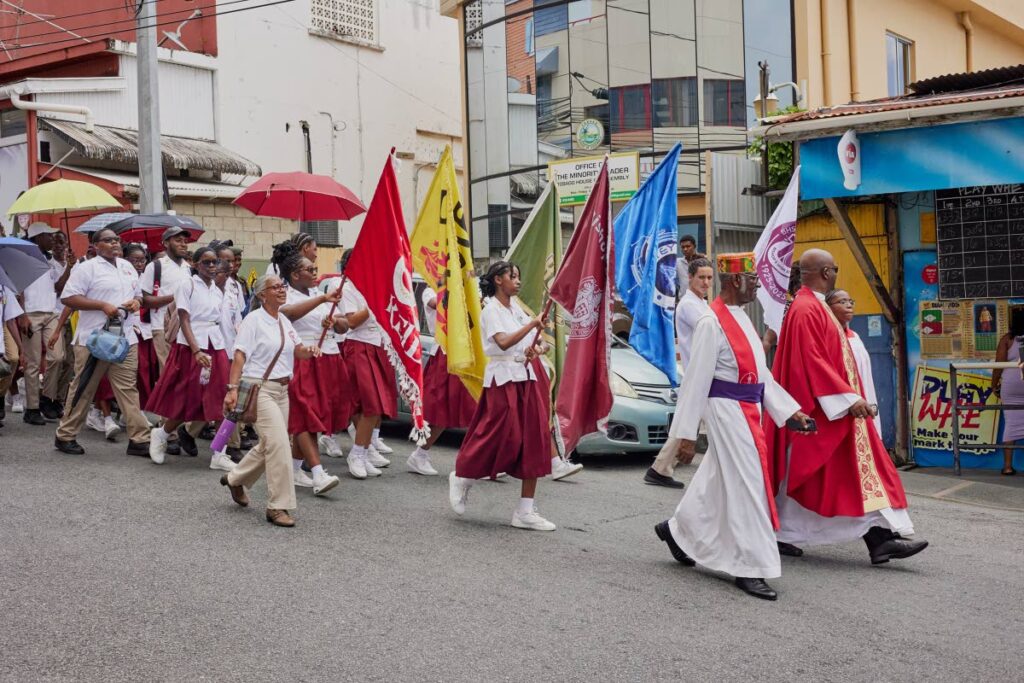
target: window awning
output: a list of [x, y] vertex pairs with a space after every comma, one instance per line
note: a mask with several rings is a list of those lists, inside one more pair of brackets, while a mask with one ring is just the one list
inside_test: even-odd
[[[138, 165], [138, 131], [97, 125], [92, 132], [86, 131], [83, 124], [39, 117], [39, 124], [54, 133], [87, 159], [110, 161]], [[225, 174], [257, 177], [263, 175], [260, 166], [214, 142], [190, 138], [161, 135], [162, 156], [165, 167], [183, 170], [202, 170]]]
[[[168, 184], [168, 192], [172, 198], [178, 197], [187, 198], [198, 198], [216, 200], [233, 200], [244, 190], [244, 186], [193, 179], [173, 178], [167, 178]], [[105, 180], [120, 185], [124, 193], [131, 197], [138, 197], [140, 193], [140, 181], [137, 174], [111, 170], [74, 166], [63, 166], [67, 170]]]

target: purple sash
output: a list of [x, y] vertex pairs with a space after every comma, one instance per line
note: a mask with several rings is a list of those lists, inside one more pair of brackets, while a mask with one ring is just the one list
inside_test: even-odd
[[710, 398], [723, 398], [748, 403], [760, 404], [763, 400], [764, 388], [764, 384], [760, 383], [752, 383], [746, 384], [733, 382], [722, 380], [716, 378], [712, 381], [708, 396]]

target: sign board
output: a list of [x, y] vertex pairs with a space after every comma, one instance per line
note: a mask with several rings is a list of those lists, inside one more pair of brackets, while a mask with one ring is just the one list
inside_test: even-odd
[[[952, 408], [949, 369], [918, 365], [915, 376], [911, 421], [912, 441], [914, 448], [948, 451], [952, 449]], [[963, 451], [974, 453], [991, 453], [992, 449], [970, 448], [971, 443], [997, 443], [998, 411], [990, 410], [985, 411], [971, 410], [960, 413], [960, 441]], [[994, 405], [999, 402], [992, 388], [991, 377], [959, 371], [957, 378], [960, 385], [959, 403]]]
[[[605, 156], [595, 156], [570, 159], [548, 163], [548, 178], [556, 183], [561, 207], [585, 204]], [[611, 201], [616, 202], [628, 201], [639, 189], [639, 154], [635, 152], [609, 154], [609, 180]]]
[[921, 300], [919, 304], [919, 328], [920, 358], [925, 359], [994, 359], [998, 341], [1008, 329], [1009, 314], [1006, 300], [961, 300], [957, 301]]

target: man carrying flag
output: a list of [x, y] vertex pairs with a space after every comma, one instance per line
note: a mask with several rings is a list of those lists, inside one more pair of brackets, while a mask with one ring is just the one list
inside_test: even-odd
[[428, 328], [437, 342], [424, 370], [424, 417], [431, 426], [431, 436], [409, 456], [406, 464], [411, 472], [432, 476], [437, 474], [429, 460], [429, 450], [446, 428], [466, 428], [469, 424], [482, 390], [482, 383], [486, 362], [480, 334], [480, 296], [477, 282], [472, 276], [472, 262], [454, 165], [450, 148], [446, 146], [422, 207], [411, 238], [412, 262], [414, 268], [428, 284], [421, 295]]
[[410, 247], [402, 211], [392, 150], [383, 171], [357, 240], [344, 268], [343, 311], [351, 330], [345, 345], [346, 362], [350, 370], [356, 394], [356, 429], [355, 444], [348, 457], [350, 472], [357, 478], [381, 474], [367, 459], [377, 417], [393, 417], [397, 410], [394, 389], [397, 374], [398, 388], [410, 406], [413, 418], [413, 439], [423, 444], [429, 433], [423, 414], [421, 348], [417, 310], [412, 288]]
[[776, 383], [767, 367], [761, 342], [742, 306], [754, 300], [758, 286], [752, 253], [719, 255], [718, 265], [721, 293], [695, 327], [690, 360], [680, 391], [679, 404], [670, 434], [682, 440], [682, 449], [692, 454], [702, 416], [709, 434], [709, 449], [672, 518], [655, 525], [656, 535], [667, 544], [675, 560], [687, 566], [699, 565], [733, 575], [737, 586], [752, 596], [773, 601], [778, 596], [764, 580], [781, 576], [781, 563], [774, 533], [778, 523], [769, 472], [767, 443], [761, 425], [762, 402], [772, 420], [781, 426], [790, 418], [806, 429], [809, 421], [797, 402]]
[[676, 301], [677, 219], [677, 172], [681, 144], [676, 143], [639, 190], [616, 217], [614, 227], [616, 251], [615, 266], [615, 285], [620, 296], [634, 318], [628, 341], [639, 354], [664, 373], [672, 386], [678, 386], [674, 340], [673, 313]]

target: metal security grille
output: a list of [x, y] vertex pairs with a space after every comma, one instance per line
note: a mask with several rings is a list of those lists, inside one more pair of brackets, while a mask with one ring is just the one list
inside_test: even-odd
[[322, 221], [305, 221], [300, 224], [301, 231], [309, 234], [316, 241], [318, 245], [332, 247], [340, 246], [339, 229], [339, 225], [338, 221], [320, 220]]
[[475, 33], [470, 33], [475, 29], [481, 26], [483, 22], [482, 6], [480, 2], [472, 2], [464, 6], [464, 18], [466, 35], [466, 45], [472, 47], [482, 47], [483, 32], [479, 31]]
[[311, 30], [318, 33], [375, 45], [379, 43], [378, 30], [378, 15], [377, 0], [311, 0]]

